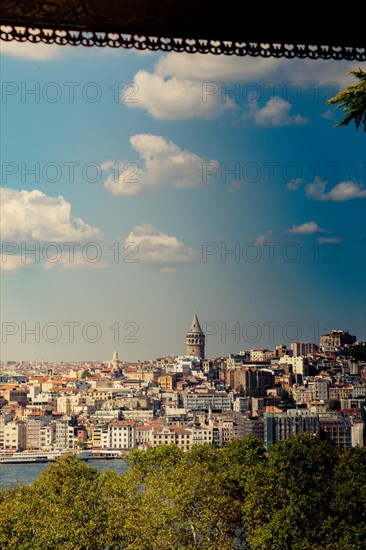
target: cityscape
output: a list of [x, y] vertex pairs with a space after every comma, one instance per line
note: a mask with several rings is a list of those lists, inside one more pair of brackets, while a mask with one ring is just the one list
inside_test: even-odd
[[210, 444], [219, 447], [250, 434], [257, 435], [268, 452], [277, 443], [302, 432], [313, 434], [342, 448], [366, 446], [366, 344], [347, 331], [333, 330], [320, 336], [320, 342], [294, 342], [289, 345], [278, 345], [273, 349], [250, 349], [220, 357], [210, 357], [206, 350], [206, 336], [195, 312], [186, 337], [185, 354], [161, 357], [151, 361], [126, 362], [114, 351], [111, 360], [100, 362], [2, 362], [0, 372], [0, 463], [9, 463], [53, 460], [64, 452], [75, 452], [82, 458], [108, 459], [125, 457], [133, 449], [145, 450], [163, 445], [175, 445], [185, 451], [196, 445]]
[[[366, 275], [365, 48], [359, 46], [353, 22], [348, 33], [329, 19], [289, 25], [283, 35], [270, 14], [255, 26], [250, 19], [235, 22], [229, 8], [205, 2], [79, 2], [3, 2], [6, 22], [1, 28], [1, 135], [0, 298], [0, 546], [1, 550], [366, 550]], [[176, 10], [177, 37], [155, 34], [162, 20]], [[146, 37], [138, 32], [148, 23]], [[328, 31], [335, 41], [327, 46]]]

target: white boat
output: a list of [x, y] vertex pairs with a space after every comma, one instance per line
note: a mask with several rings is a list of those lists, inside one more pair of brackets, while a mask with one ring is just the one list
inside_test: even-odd
[[85, 460], [89, 460], [90, 452], [86, 450], [68, 450], [55, 449], [47, 451], [36, 451], [28, 450], [19, 452], [15, 452], [11, 454], [0, 454], [0, 464], [13, 464], [51, 462], [67, 454], [72, 453], [76, 455], [78, 459]]

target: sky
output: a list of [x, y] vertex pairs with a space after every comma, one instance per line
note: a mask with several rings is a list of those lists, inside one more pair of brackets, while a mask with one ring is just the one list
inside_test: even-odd
[[366, 246], [365, 133], [353, 126], [333, 127], [343, 116], [325, 101], [355, 81], [346, 71], [359, 68], [359, 62], [215, 56], [183, 53], [162, 53], [65, 46], [1, 43], [1, 203], [1, 360], [88, 361], [108, 360], [116, 349], [121, 360], [134, 361], [185, 353], [185, 338], [195, 310], [206, 334], [206, 357], [216, 357], [254, 348], [269, 348], [294, 341], [314, 341], [333, 328], [347, 330], [365, 341], [365, 314]]

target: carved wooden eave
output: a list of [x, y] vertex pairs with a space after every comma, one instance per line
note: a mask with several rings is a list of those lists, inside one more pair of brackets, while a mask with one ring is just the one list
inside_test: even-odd
[[329, 8], [327, 13], [317, 13], [318, 4], [294, 5], [291, 13], [283, 6], [274, 4], [270, 7], [257, 3], [247, 11], [243, 5], [244, 16], [238, 13], [238, 2], [215, 2], [203, 0], [54, 0], [46, 2], [9, 0], [0, 0], [1, 39], [6, 41], [41, 42], [50, 44], [132, 48], [140, 50], [177, 51], [245, 56], [338, 59], [366, 61], [366, 42], [363, 17], [352, 12], [352, 21], [349, 14], [336, 13]]

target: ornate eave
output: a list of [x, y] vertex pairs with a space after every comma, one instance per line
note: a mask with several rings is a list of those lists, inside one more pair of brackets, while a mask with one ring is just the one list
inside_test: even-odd
[[277, 4], [270, 7], [260, 5], [252, 6], [245, 20], [237, 13], [237, 4], [233, 2], [223, 4], [205, 0], [54, 0], [46, 2], [10, 0], [0, 0], [1, 16], [1, 39], [6, 41], [41, 42], [48, 44], [94, 46], [143, 50], [222, 54], [226, 55], [324, 59], [366, 60], [366, 41], [362, 16], [355, 16], [348, 26], [340, 14], [335, 22], [333, 13], [320, 15], [316, 12], [317, 6], [308, 5], [302, 14], [297, 6], [295, 11], [284, 19]]

